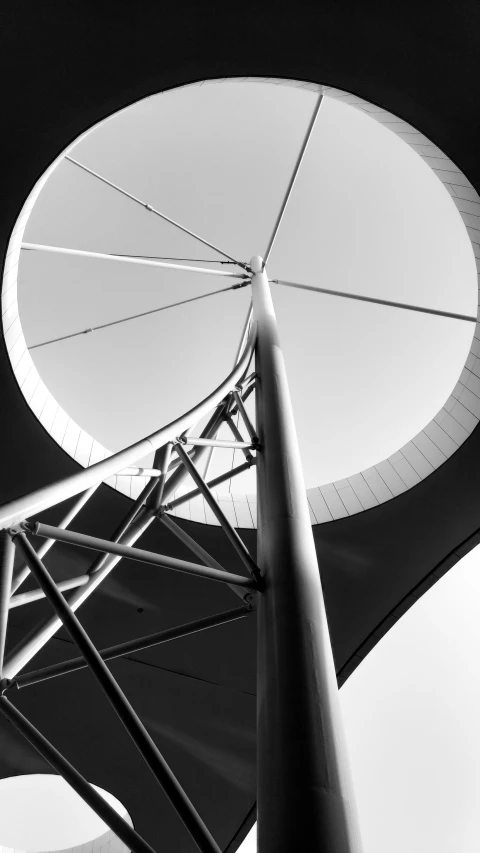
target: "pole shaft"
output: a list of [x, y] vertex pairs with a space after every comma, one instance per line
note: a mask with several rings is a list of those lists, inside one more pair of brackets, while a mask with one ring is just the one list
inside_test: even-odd
[[258, 559], [265, 586], [258, 602], [257, 752], [258, 756], [258, 853], [291, 853], [299, 849], [321, 853], [357, 853], [360, 849], [350, 797], [348, 775], [342, 751], [342, 736], [339, 715], [336, 678], [296, 434], [285, 369], [267, 277], [261, 258], [253, 258], [251, 264], [254, 274], [252, 281], [254, 318], [257, 322], [256, 371], [258, 375], [256, 410], [261, 451], [257, 459], [258, 505]]

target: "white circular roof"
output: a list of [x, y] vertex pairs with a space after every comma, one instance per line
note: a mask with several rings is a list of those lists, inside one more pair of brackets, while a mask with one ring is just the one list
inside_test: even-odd
[[[473, 337], [470, 352], [462, 372], [451, 394], [432, 420], [408, 442], [387, 458], [353, 475], [308, 490], [312, 522], [321, 523], [351, 515], [389, 500], [414, 486], [445, 462], [467, 438], [478, 422], [480, 415], [480, 374], [478, 325], [472, 325]], [[2, 295], [4, 334], [12, 366], [27, 403], [53, 438], [80, 464], [86, 467], [110, 455], [109, 451], [78, 425], [58, 403], [43, 382], [27, 347], [20, 320], [17, 298], [18, 270], [20, 247], [31, 212], [47, 180], [66, 154], [78, 144], [78, 140], [56, 160], [38, 183], [27, 200], [14, 229], [7, 254]], [[332, 88], [279, 80], [260, 81], [323, 92], [328, 97], [340, 101], [363, 112], [393, 132], [416, 152], [433, 171], [451, 197], [466, 228], [478, 266], [480, 262], [480, 199], [470, 182], [448, 157], [417, 130], [391, 114], [350, 94]], [[254, 527], [256, 523], [256, 494], [233, 494], [219, 494], [222, 507], [235, 526]], [[201, 497], [175, 509], [175, 514], [200, 522], [217, 523]], [[118, 476], [107, 481], [110, 485], [133, 498], [137, 497], [147, 481], [141, 477]], [[223, 81], [204, 81], [195, 85], [216, 84]]]

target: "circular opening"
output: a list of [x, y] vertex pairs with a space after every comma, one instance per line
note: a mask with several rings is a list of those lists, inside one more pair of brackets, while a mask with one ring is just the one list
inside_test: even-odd
[[[108, 827], [86, 804], [60, 776], [32, 774], [13, 777], [0, 780], [0, 845], [18, 850], [39, 851], [65, 850], [99, 838], [109, 831]], [[91, 786], [125, 819], [132, 825], [131, 820], [125, 808], [117, 798], [97, 785]]]
[[[230, 370], [249, 302], [248, 288], [221, 293], [171, 308], [166, 307], [228, 286], [230, 279], [41, 251], [22, 251], [19, 269], [20, 318], [34, 362], [49, 391], [77, 424], [109, 450], [118, 450], [174, 419], [211, 391]], [[476, 271], [470, 238], [455, 205], [422, 151], [374, 119], [377, 114], [354, 109], [327, 91], [268, 263], [269, 277], [473, 316], [477, 305]], [[289, 85], [226, 81], [219, 85], [189, 86], [149, 98], [103, 121], [68, 152], [70, 156], [241, 261], [265, 252], [319, 93]], [[455, 386], [471, 347], [473, 323], [285, 287], [272, 283], [308, 487], [343, 478], [394, 453], [433, 418]], [[23, 239], [31, 243], [106, 253], [179, 259], [184, 263], [227, 271], [224, 258], [70, 161], [63, 158], [36, 199]], [[39, 344], [161, 307], [167, 310], [43, 346]], [[255, 487], [253, 469], [219, 490], [251, 492]], [[210, 471], [213, 476], [239, 461], [230, 450], [216, 454]], [[81, 432], [63, 430], [62, 441], [67, 453], [80, 454]], [[439, 165], [451, 163], [436, 148]]]

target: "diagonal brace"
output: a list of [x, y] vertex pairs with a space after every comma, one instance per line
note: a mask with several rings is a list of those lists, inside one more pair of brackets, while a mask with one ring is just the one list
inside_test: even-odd
[[64, 626], [77, 646], [152, 773], [163, 789], [202, 853], [221, 853], [220, 848], [185, 793], [153, 740], [107, 667], [74, 613], [56, 586], [54, 582], [25, 535], [25, 533], [14, 533], [14, 541], [21, 551], [32, 572]]
[[[191, 622], [106, 648], [99, 651], [100, 656], [106, 661], [148, 649], [172, 640], [184, 637], [220, 625], [246, 617], [252, 610], [245, 607], [240, 607], [216, 615]], [[22, 688], [45, 681], [51, 678], [71, 673], [87, 667], [87, 663], [82, 656], [48, 666], [35, 671], [17, 676], [9, 682], [11, 687]]]
[[174, 444], [175, 450], [180, 457], [185, 467], [189, 473], [225, 532], [228, 538], [242, 561], [256, 581], [260, 581], [260, 573], [256, 564], [238, 533], [232, 526], [220, 508], [212, 493], [181, 444]]
[[[222, 483], [227, 481], [249, 469], [252, 465], [256, 464], [255, 459], [252, 455], [249, 460], [217, 477], [208, 482], [206, 485], [209, 489], [213, 488]], [[167, 503], [163, 507], [164, 511], [170, 511], [178, 506], [183, 504], [203, 493], [201, 489], [197, 487], [197, 489], [192, 490]]]
[[76, 792], [104, 822], [126, 846], [133, 853], [156, 853], [153, 849], [115, 810], [32, 724], [5, 696], [0, 695], [0, 711], [18, 730], [50, 765]]

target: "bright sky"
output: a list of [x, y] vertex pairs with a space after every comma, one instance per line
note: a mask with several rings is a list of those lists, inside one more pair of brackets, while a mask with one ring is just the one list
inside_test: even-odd
[[[5, 848], [15, 848], [19, 851], [46, 851], [66, 849], [91, 841], [103, 835], [108, 829], [105, 825], [62, 778], [52, 774], [33, 774], [29, 776], [22, 775], [0, 781], [0, 844]], [[131, 821], [124, 806], [111, 794], [98, 786], [92, 785], [115, 810], [131, 824]]]
[[[430, 591], [381, 642], [340, 691], [365, 846], [367, 852], [472, 853], [478, 849], [478, 821], [475, 808], [480, 784], [480, 741], [477, 732], [479, 685], [474, 657], [480, 634], [474, 603], [478, 598], [475, 552]], [[328, 99], [324, 103], [269, 264], [269, 276], [470, 314], [476, 313], [475, 266], [466, 231], [447, 192], [420, 158], [388, 130], [351, 108]], [[75, 148], [73, 156], [244, 261], [264, 252], [316, 99], [313, 93], [280, 86], [227, 83], [180, 90], [151, 98], [101, 125]], [[420, 430], [444, 403], [459, 375], [471, 343], [472, 325], [276, 287], [274, 293], [308, 487], [346, 476], [385, 458]], [[32, 353], [44, 381], [61, 404], [88, 431], [113, 451], [170, 421], [208, 393], [229, 371], [248, 305], [247, 289], [231, 292], [110, 329], [39, 349]], [[19, 297], [21, 314], [28, 345], [225, 286], [223, 280], [105, 262], [28, 252], [21, 260]], [[66, 161], [51, 177], [32, 214], [25, 240], [96, 251], [211, 259], [215, 254], [166, 225]], [[252, 481], [245, 480], [233, 489], [252, 491]], [[241, 853], [254, 849], [252, 836]]]

